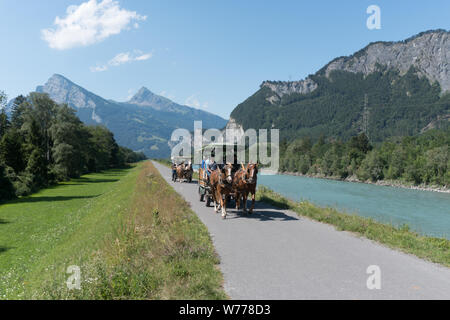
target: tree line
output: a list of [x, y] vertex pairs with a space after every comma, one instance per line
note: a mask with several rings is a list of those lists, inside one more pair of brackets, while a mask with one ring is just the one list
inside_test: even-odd
[[4, 93], [0, 91], [0, 106], [2, 110], [0, 114], [0, 201], [26, 195], [61, 181], [65, 181], [92, 172], [97, 172], [107, 169], [125, 167], [127, 163], [131, 163], [146, 159], [145, 155], [120, 146], [116, 142], [112, 132], [102, 126], [85, 126], [76, 115], [76, 111], [65, 104], [57, 104], [45, 93], [31, 93], [26, 97], [21, 95], [15, 98], [11, 110], [10, 117], [5, 113], [6, 97]]
[[450, 129], [430, 130], [421, 135], [391, 138], [381, 143], [372, 145], [366, 135], [362, 134], [353, 137], [347, 142], [331, 139], [327, 139], [323, 136], [315, 143], [308, 137], [295, 140], [291, 143], [283, 142], [280, 147], [281, 158], [280, 163], [280, 171], [301, 173], [307, 175], [330, 177], [342, 179], [353, 176], [362, 181], [395, 180], [417, 184], [428, 184], [446, 186], [450, 186]]

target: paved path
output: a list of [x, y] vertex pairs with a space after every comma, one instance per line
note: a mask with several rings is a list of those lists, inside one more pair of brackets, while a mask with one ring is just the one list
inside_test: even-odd
[[[215, 214], [213, 208], [206, 208], [204, 202], [199, 202], [196, 183], [174, 183], [170, 181], [171, 170], [159, 164], [154, 163], [163, 176], [189, 203], [209, 230], [221, 260], [221, 269], [224, 275], [226, 292], [233, 299], [450, 299], [450, 269], [433, 264], [403, 253], [395, 251], [365, 239], [359, 238], [347, 232], [336, 231], [333, 227], [298, 216], [293, 212], [274, 208], [262, 203], [257, 203], [255, 214], [245, 217], [230, 208], [227, 220], [222, 220], [219, 214]], [[369, 265], [378, 265], [381, 271], [381, 289], [369, 290], [366, 283], [369, 276], [366, 272]]]

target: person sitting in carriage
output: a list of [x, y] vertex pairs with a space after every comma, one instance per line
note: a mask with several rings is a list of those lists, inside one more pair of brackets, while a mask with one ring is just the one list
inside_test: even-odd
[[218, 168], [218, 166], [214, 159], [215, 158], [209, 158], [211, 159], [207, 160], [207, 173], [208, 179], [209, 181], [210, 174]]
[[177, 165], [175, 160], [172, 159], [172, 163], [171, 167], [172, 171], [172, 178], [173, 180], [176, 179], [177, 175], [176, 168], [177, 170]]

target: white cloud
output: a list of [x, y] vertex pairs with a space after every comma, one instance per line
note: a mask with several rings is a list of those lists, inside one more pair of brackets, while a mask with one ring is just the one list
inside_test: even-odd
[[207, 109], [208, 107], [208, 102], [201, 103], [198, 99], [196, 94], [193, 94], [185, 100], [185, 105], [195, 108], [200, 109]]
[[97, 66], [95, 67], [90, 67], [91, 72], [102, 72], [107, 70], [108, 69], [107, 66]]
[[55, 27], [41, 30], [42, 37], [48, 44], [51, 48], [59, 50], [69, 49], [75, 47], [92, 45], [120, 32], [125, 29], [129, 29], [131, 24], [136, 28], [140, 27], [136, 21], [144, 21], [148, 17], [140, 15], [136, 12], [120, 8], [118, 1], [110, 0], [104, 0], [98, 3], [97, 0], [90, 0], [79, 5], [73, 5], [68, 7], [66, 11], [67, 15], [65, 18], [56, 17], [54, 23]]
[[135, 58], [136, 61], [144, 61], [150, 59], [152, 56], [152, 54], [150, 53], [146, 54], [144, 54]]
[[171, 100], [174, 100], [175, 99], [175, 95], [171, 93], [168, 93], [168, 92], [164, 90], [160, 92], [160, 95]]
[[127, 53], [120, 53], [118, 54], [107, 63], [111, 66], [118, 66], [125, 63], [132, 61], [132, 59], [129, 52], [125, 52]]
[[126, 63], [128, 63], [136, 61], [143, 61], [147, 60], [151, 58], [153, 54], [151, 53], [144, 53], [140, 50], [136, 50], [132, 53], [128, 52], [120, 53], [115, 56], [110, 60], [106, 64], [94, 67], [90, 67], [91, 72], [101, 72], [105, 71], [109, 69], [109, 67], [116, 67]]
[[128, 92], [127, 101], [131, 100], [134, 95], [136, 92], [136, 90], [132, 88], [133, 89], [129, 89]]

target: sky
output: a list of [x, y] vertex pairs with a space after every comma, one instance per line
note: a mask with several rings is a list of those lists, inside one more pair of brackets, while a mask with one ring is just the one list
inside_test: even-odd
[[[300, 0], [261, 1], [251, 0], [118, 0], [0, 0], [0, 90], [5, 92], [10, 100], [20, 94], [28, 94], [54, 74], [61, 74], [79, 85], [107, 99], [126, 101], [143, 86], [178, 103], [192, 106], [227, 118], [235, 107], [258, 90], [264, 80], [300, 80], [317, 71], [335, 57], [349, 55], [375, 41], [398, 41], [430, 29], [450, 29], [450, 0], [421, 1], [389, 0], [304, 1]], [[366, 10], [371, 4], [380, 7], [380, 29], [368, 29], [366, 22], [370, 15]]]

